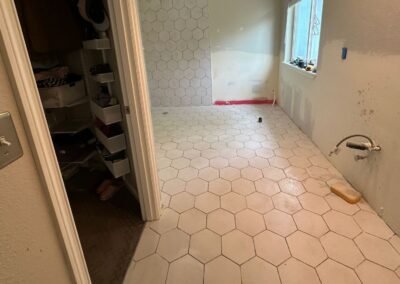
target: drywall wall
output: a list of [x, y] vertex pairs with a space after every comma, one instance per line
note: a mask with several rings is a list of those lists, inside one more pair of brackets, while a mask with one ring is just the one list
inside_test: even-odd
[[246, 1], [236, 0], [227, 1], [221, 0], [209, 1], [211, 53], [213, 89], [213, 101], [224, 100], [273, 99], [273, 91], [278, 89], [280, 39], [281, 33], [281, 0], [250, 0]]
[[65, 255], [65, 251], [58, 232], [58, 226], [48, 198], [40, 180], [27, 139], [5, 69], [1, 55], [0, 56], [0, 112], [6, 111], [10, 112], [17, 129], [24, 153], [23, 157], [4, 168], [0, 169], [0, 283], [73, 283], [71, 272]]
[[153, 106], [189, 106], [210, 105], [212, 101], [211, 76], [209, 39], [208, 0], [139, 0], [139, 6], [145, 59], [149, 83], [151, 101]]
[[[353, 158], [354, 152], [343, 149], [340, 155], [330, 159], [344, 175], [366, 198], [396, 232], [400, 234], [400, 189], [398, 175], [400, 171], [400, 142], [399, 138], [400, 128], [400, 49], [400, 26], [398, 22], [400, 14], [400, 7], [396, 1], [386, 0], [377, 1], [371, 0], [326, 0], [324, 8], [319, 66], [316, 78], [312, 79], [282, 64], [280, 76], [280, 104], [302, 130], [309, 135], [325, 154], [343, 137], [350, 134], [361, 133], [369, 135], [382, 145], [383, 149], [382, 153], [373, 153], [368, 160], [355, 162]], [[341, 60], [341, 47], [348, 47], [348, 60]]]

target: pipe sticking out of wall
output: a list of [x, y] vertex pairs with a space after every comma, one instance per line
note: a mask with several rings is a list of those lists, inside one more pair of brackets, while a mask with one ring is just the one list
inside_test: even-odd
[[333, 154], [338, 155], [340, 152], [340, 147], [342, 144], [350, 139], [354, 138], [359, 137], [363, 138], [367, 140], [367, 142], [354, 142], [350, 141], [346, 143], [346, 147], [357, 150], [363, 151], [367, 151], [369, 152], [365, 155], [355, 155], [354, 159], [357, 161], [362, 160], [368, 158], [369, 153], [374, 151], [378, 151], [378, 152], [382, 150], [381, 146], [376, 143], [375, 142], [375, 141], [368, 136], [360, 134], [355, 134], [346, 137], [339, 141], [334, 148], [330, 151], [329, 156], [331, 157]]

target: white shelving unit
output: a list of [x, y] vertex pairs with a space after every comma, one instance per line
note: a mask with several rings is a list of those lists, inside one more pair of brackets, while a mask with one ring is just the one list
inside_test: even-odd
[[[109, 125], [122, 122], [123, 119], [122, 114], [121, 105], [117, 104], [104, 107], [100, 106], [95, 100], [94, 96], [96, 95], [96, 85], [91, 92], [90, 106], [93, 115], [105, 125]], [[126, 137], [124, 133], [112, 137], [108, 137], [99, 129], [95, 127], [95, 134], [98, 140], [110, 154], [116, 154], [127, 149]], [[107, 38], [103, 38], [99, 39], [96, 39], [83, 42], [84, 49], [96, 52], [101, 52], [101, 56], [102, 62], [89, 62], [92, 64], [100, 63], [104, 64], [108, 64], [107, 56], [107, 52], [111, 50], [111, 41]], [[131, 173], [129, 158], [118, 159], [114, 161], [107, 161], [101, 156], [103, 162], [115, 178], [119, 178]], [[107, 85], [108, 92], [113, 97], [113, 84], [115, 80], [114, 72], [103, 73], [89, 76], [91, 80], [101, 85]], [[87, 66], [85, 67], [89, 68], [92, 66]]]

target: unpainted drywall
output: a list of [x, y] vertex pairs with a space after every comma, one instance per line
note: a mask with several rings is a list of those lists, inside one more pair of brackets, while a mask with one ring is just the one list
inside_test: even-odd
[[281, 16], [281, 0], [251, 0], [247, 1], [235, 0], [228, 1], [220, 0], [209, 1], [210, 25], [211, 53], [213, 92], [213, 101], [224, 100], [273, 99], [273, 92], [278, 90], [279, 59]]
[[21, 120], [1, 55], [0, 56], [0, 112], [7, 111], [11, 113], [24, 153], [23, 157], [11, 164], [0, 170], [0, 283], [73, 283], [63, 244], [60, 237], [55, 218], [49, 199], [39, 177]]
[[[398, 22], [400, 15], [400, 7], [396, 1], [386, 0], [377, 1], [371, 0], [325, 0], [323, 18], [319, 66], [316, 78], [312, 79], [285, 65], [281, 64], [280, 81], [280, 94], [279, 103], [301, 129], [309, 135], [326, 155], [340, 139], [350, 134], [361, 133], [369, 135], [379, 143], [383, 149], [381, 153], [373, 153], [368, 160], [355, 162], [353, 158], [355, 152], [345, 149], [337, 156], [329, 158], [344, 175], [365, 197], [374, 208], [396, 232], [400, 234], [400, 188], [398, 176], [400, 169], [400, 107], [400, 26]], [[348, 59], [344, 61], [341, 58], [341, 47], [348, 47]]]

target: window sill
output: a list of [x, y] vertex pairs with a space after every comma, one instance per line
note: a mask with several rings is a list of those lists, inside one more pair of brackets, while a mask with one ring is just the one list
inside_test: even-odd
[[293, 65], [286, 62], [282, 62], [283, 65], [287, 67], [287, 68], [292, 70], [302, 75], [311, 79], [313, 79], [318, 75], [315, 73], [313, 73], [309, 71], [305, 71], [305, 70]]

